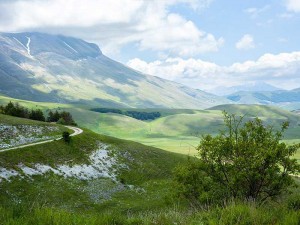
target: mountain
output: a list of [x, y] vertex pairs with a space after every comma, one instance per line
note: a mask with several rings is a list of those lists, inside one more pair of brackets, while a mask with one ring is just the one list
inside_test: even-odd
[[237, 86], [227, 87], [220, 87], [214, 88], [211, 92], [219, 96], [224, 96], [232, 94], [238, 92], [242, 91], [251, 92], [263, 92], [268, 91], [266, 92], [272, 91], [276, 91], [281, 90], [281, 89], [264, 82], [260, 82], [260, 81], [258, 82], [252, 82], [245, 84]]
[[237, 92], [227, 96], [228, 99], [237, 103], [248, 104], [265, 104], [278, 105], [287, 108], [292, 109], [296, 109], [300, 104], [300, 88], [296, 88], [298, 89], [288, 90], [283, 90], [259, 92], [249, 92], [245, 91]]
[[0, 33], [0, 93], [6, 96], [28, 100], [79, 104], [91, 106], [97, 105], [107, 107], [166, 108], [205, 108], [221, 104], [231, 102], [229, 100], [198, 90], [193, 89], [174, 82], [162, 79], [158, 77], [147, 75], [134, 70], [103, 55], [101, 51], [97, 45], [75, 38], [58, 35], [52, 35], [40, 33]]

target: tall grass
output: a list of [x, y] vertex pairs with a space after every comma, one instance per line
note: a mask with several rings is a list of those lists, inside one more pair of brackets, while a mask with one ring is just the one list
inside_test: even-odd
[[7, 225], [73, 225], [81, 224], [96, 225], [101, 224], [106, 225], [139, 225], [150, 225], [154, 224], [163, 225], [180, 224], [184, 225], [193, 224], [200, 224], [217, 225], [221, 224], [228, 225], [267, 225], [271, 224], [276, 225], [296, 225], [300, 224], [300, 211], [290, 209], [284, 205], [275, 204], [271, 205], [259, 206], [254, 203], [248, 203], [232, 202], [227, 205], [222, 207], [209, 207], [205, 209], [191, 210], [174, 207], [158, 211], [147, 211], [136, 213], [126, 213], [122, 214], [118, 211], [89, 213], [71, 212], [60, 209], [44, 207], [29, 208], [25, 206], [14, 206], [7, 208], [0, 208], [0, 224]]

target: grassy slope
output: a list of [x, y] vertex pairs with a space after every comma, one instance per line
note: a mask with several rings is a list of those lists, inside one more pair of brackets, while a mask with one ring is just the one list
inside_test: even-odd
[[36, 102], [24, 100], [11, 98], [12, 97], [1, 96], [0, 94], [0, 105], [4, 105], [10, 102], [10, 101], [14, 102], [18, 102], [23, 106], [30, 108], [38, 108], [46, 110], [44, 109], [59, 108], [68, 108], [73, 106], [69, 104], [54, 103], [46, 102]]
[[[172, 198], [172, 172], [176, 164], [184, 162], [187, 158], [180, 154], [176, 154], [140, 144], [135, 142], [122, 140], [104, 135], [100, 135], [85, 129], [83, 134], [76, 136], [69, 145], [61, 141], [52, 142], [45, 145], [34, 146], [18, 150], [0, 153], [0, 166], [7, 168], [15, 168], [20, 163], [29, 166], [34, 163], [42, 163], [51, 165], [65, 163], [70, 165], [84, 163], [88, 160], [88, 154], [96, 150], [98, 141], [110, 145], [111, 150], [122, 154], [129, 153], [131, 160], [124, 158], [122, 162], [126, 163], [130, 169], [120, 170], [117, 178], [127, 185], [133, 185], [139, 189], [133, 189], [126, 188], [118, 190], [118, 185], [108, 179], [96, 179], [88, 181], [82, 181], [74, 179], [67, 179], [51, 174], [40, 176], [35, 176], [31, 179], [14, 179], [10, 182], [0, 182], [0, 221], [4, 224], [128, 224], [271, 224], [297, 224], [300, 220], [300, 213], [296, 211], [288, 211], [285, 205], [279, 206], [258, 207], [250, 204], [230, 204], [225, 208], [211, 208], [207, 211], [203, 210], [195, 213], [187, 209], [185, 205]], [[16, 119], [18, 124], [25, 123], [37, 124], [41, 122]], [[165, 123], [169, 122], [167, 117], [161, 118]], [[15, 120], [3, 118], [8, 123]], [[98, 201], [93, 200], [92, 196], [97, 196]], [[107, 193], [111, 198], [106, 198]]]
[[[88, 153], [94, 151], [98, 141], [110, 145], [112, 150], [121, 153], [129, 153], [131, 160], [124, 160], [130, 169], [120, 171], [117, 179], [128, 185], [133, 185], [138, 188], [134, 190], [126, 188], [115, 192], [117, 185], [108, 179], [95, 179], [87, 181], [82, 181], [74, 179], [67, 179], [51, 174], [40, 176], [35, 176], [31, 179], [15, 179], [10, 182], [0, 182], [0, 218], [1, 224], [20, 224], [24, 225], [39, 224], [124, 224], [205, 224], [282, 224], [297, 225], [300, 220], [300, 211], [287, 210], [286, 203], [262, 206], [248, 203], [229, 203], [225, 208], [211, 207], [207, 210], [194, 211], [186, 207], [185, 203], [179, 201], [172, 197], [172, 170], [176, 164], [184, 162], [187, 157], [140, 144], [135, 142], [122, 140], [94, 133], [86, 129], [82, 134], [74, 137], [70, 145], [66, 144], [61, 140], [43, 145], [0, 153], [0, 165], [6, 168], [14, 168], [21, 163], [27, 165], [34, 163], [45, 163], [50, 165], [60, 163], [77, 164], [86, 162]], [[97, 196], [99, 201], [93, 201], [91, 197]], [[106, 194], [111, 194], [111, 198], [106, 198]]]
[[[0, 206], [5, 207], [16, 204], [16, 202], [20, 202], [24, 205], [44, 205], [63, 208], [69, 210], [87, 210], [91, 211], [108, 208], [111, 210], [117, 209], [120, 211], [133, 210], [144, 210], [152, 208], [161, 208], [167, 205], [163, 199], [168, 195], [171, 182], [171, 175], [175, 165], [184, 161], [186, 157], [130, 141], [126, 141], [94, 133], [85, 129], [83, 134], [73, 137], [71, 144], [65, 144], [62, 140], [40, 145], [0, 153], [0, 163], [1, 167], [15, 169], [21, 164], [30, 166], [36, 163], [46, 164], [52, 166], [60, 164], [66, 164], [70, 165], [87, 163], [89, 154], [97, 149], [98, 142], [104, 143], [109, 145], [111, 150], [122, 154], [129, 154], [133, 160], [128, 160], [124, 158], [119, 159], [129, 167], [129, 170], [120, 170], [117, 178], [127, 185], [134, 185], [144, 191], [139, 192], [135, 190], [123, 189], [113, 194], [109, 200], [99, 197], [99, 202], [92, 201], [90, 195], [93, 193], [108, 192], [117, 188], [117, 184], [107, 179], [97, 179], [90, 181], [82, 181], [74, 179], [65, 179], [53, 174], [48, 174], [44, 176], [35, 176], [33, 180], [27, 179], [20, 180], [14, 178], [12, 182], [4, 181], [0, 183]], [[24, 123], [29, 122], [24, 119]], [[18, 119], [20, 123], [22, 119]]]

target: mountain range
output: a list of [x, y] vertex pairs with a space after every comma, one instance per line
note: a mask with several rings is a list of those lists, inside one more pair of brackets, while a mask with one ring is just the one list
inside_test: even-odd
[[223, 96], [230, 95], [234, 93], [242, 91], [253, 92], [262, 92], [269, 91], [267, 92], [282, 90], [282, 89], [261, 81], [257, 81], [255, 82], [248, 82], [250, 83], [235, 86], [227, 87], [220, 86], [215, 88], [210, 91], [211, 92], [219, 96]]
[[41, 33], [0, 33], [0, 94], [11, 97], [28, 100], [78, 104], [90, 106], [137, 108], [206, 108], [221, 104], [230, 103], [231, 101], [225, 98], [210, 94], [200, 90], [193, 89], [183, 85], [154, 76], [144, 74], [128, 67], [105, 56], [96, 44], [86, 42], [80, 39], [58, 35], [52, 35]]
[[242, 104], [258, 104], [273, 105], [277, 105], [290, 109], [299, 109], [300, 105], [300, 88], [296, 88], [298, 89], [288, 90], [264, 91], [256, 91], [250, 92], [252, 91], [243, 91], [237, 92], [227, 96], [226, 97], [230, 100], [237, 103]]

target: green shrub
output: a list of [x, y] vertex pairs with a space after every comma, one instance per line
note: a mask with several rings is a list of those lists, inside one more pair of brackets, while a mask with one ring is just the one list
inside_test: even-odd
[[288, 146], [281, 141], [284, 132], [288, 126], [287, 122], [282, 124], [281, 130], [275, 132], [272, 126], [267, 126], [258, 118], [244, 122], [242, 117], [238, 117], [224, 113], [224, 120], [227, 130], [221, 132], [216, 136], [207, 135], [203, 136], [197, 149], [199, 153], [199, 159], [192, 163], [189, 161], [187, 165], [178, 169], [175, 176], [175, 180], [178, 184], [179, 188], [179, 193], [183, 193], [185, 197], [191, 201], [199, 200], [200, 204], [205, 198], [209, 200], [214, 199], [218, 201], [227, 201], [231, 199], [251, 200], [263, 202], [269, 199], [273, 199], [287, 191], [287, 189], [295, 183], [293, 178], [289, 175], [294, 174], [300, 171], [300, 166], [296, 159], [291, 158], [296, 152], [300, 145], [298, 144]]
[[71, 139], [70, 133], [68, 131], [64, 131], [62, 135], [62, 137], [64, 141], [64, 142], [69, 143], [70, 143]]
[[288, 200], [287, 202], [288, 206], [289, 209], [294, 210], [300, 210], [300, 195], [298, 194], [296, 195], [291, 195]]

